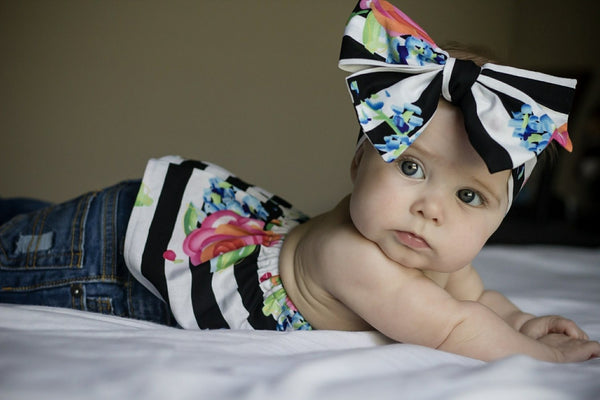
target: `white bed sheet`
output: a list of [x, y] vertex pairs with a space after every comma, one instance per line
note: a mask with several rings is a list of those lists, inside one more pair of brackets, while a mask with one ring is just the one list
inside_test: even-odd
[[[30, 306], [0, 305], [0, 399], [220, 399], [311, 398], [334, 399], [600, 399], [600, 359], [574, 364], [550, 364], [519, 355], [488, 363], [413, 345], [392, 343], [377, 333], [323, 331], [286, 333], [237, 331], [185, 331], [145, 322], [57, 308]], [[493, 246], [485, 249], [475, 263], [488, 287], [501, 290], [523, 309], [538, 314], [562, 314], [574, 319], [595, 339], [600, 339], [600, 249], [534, 246], [529, 247]]]

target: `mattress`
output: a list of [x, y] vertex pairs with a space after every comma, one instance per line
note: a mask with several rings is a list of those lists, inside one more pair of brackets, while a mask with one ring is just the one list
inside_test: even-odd
[[[5, 399], [176, 399], [305, 399], [309, 398], [342, 399], [366, 398], [379, 399], [600, 399], [600, 359], [570, 364], [556, 364], [538, 361], [525, 356], [514, 356], [488, 363], [416, 345], [395, 343], [375, 332], [345, 332], [333, 331], [287, 332], [218, 330], [210, 331], [188, 331], [136, 320], [59, 308], [0, 304], [0, 398]], [[600, 339], [600, 249], [551, 246], [519, 246], [495, 245], [486, 247], [474, 262], [488, 288], [500, 290], [523, 310], [537, 314], [559, 314], [573, 319], [595, 340]]]

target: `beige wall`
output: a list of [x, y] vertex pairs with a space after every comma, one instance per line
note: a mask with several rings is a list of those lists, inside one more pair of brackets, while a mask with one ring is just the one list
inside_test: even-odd
[[[147, 159], [171, 153], [219, 163], [247, 180], [275, 192], [312, 215], [329, 208], [350, 189], [348, 167], [353, 150], [357, 127], [337, 59], [342, 31], [355, 0], [205, 1], [14, 1], [0, 0], [0, 169], [0, 196], [26, 195], [58, 201], [129, 178], [140, 177]], [[596, 52], [582, 50], [596, 44], [583, 33], [594, 23], [589, 16], [578, 26], [561, 24], [573, 14], [586, 18], [584, 5], [569, 10], [553, 7], [561, 3], [551, 0], [552, 8], [543, 10], [541, 18], [549, 23], [529, 30], [531, 19], [523, 12], [536, 14], [541, 1], [498, 0], [394, 1], [439, 42], [455, 40], [492, 49], [502, 59], [543, 68], [570, 65], [558, 60], [553, 51], [565, 52], [565, 46], [577, 46], [577, 56], [572, 59], [578, 68], [587, 68]], [[532, 45], [514, 39], [526, 32], [532, 34], [539, 49], [534, 56], [524, 51]], [[561, 38], [559, 47], [545, 41], [553, 37]]]

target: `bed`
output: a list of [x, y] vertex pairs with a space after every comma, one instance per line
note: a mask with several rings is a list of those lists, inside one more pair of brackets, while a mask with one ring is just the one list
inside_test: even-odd
[[[524, 356], [515, 356], [487, 363], [414, 345], [393, 343], [375, 332], [347, 332], [325, 331], [283, 333], [259, 331], [186, 331], [140, 321], [58, 308], [0, 304], [0, 398], [5, 399], [191, 399], [259, 399], [272, 398], [303, 399], [312, 398], [335, 399], [365, 398], [376, 399], [600, 399], [600, 359], [574, 364], [554, 364], [537, 361]], [[593, 339], [600, 339], [600, 248], [585, 248], [550, 246], [491, 245], [485, 248], [475, 262], [487, 286], [502, 291], [523, 309], [539, 314], [561, 314], [576, 320]]]

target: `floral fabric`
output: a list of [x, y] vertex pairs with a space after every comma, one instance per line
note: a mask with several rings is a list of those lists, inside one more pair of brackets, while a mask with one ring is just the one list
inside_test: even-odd
[[127, 231], [125, 253], [125, 259], [132, 273], [154, 293], [169, 304], [181, 327], [194, 329], [217, 328], [293, 330], [311, 329], [310, 325], [302, 316], [288, 297], [279, 277], [279, 252], [288, 231], [308, 218], [282, 199], [258, 187], [250, 185], [220, 167], [210, 163], [184, 160], [178, 157], [165, 157], [148, 163]]

